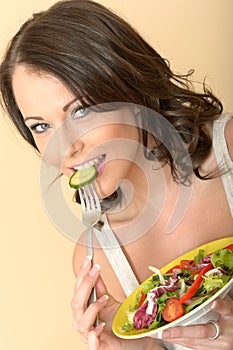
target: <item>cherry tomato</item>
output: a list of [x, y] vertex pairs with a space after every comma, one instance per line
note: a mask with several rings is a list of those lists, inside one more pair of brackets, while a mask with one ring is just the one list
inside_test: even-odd
[[168, 299], [163, 310], [162, 311], [162, 316], [165, 321], [170, 322], [171, 322], [179, 318], [184, 315], [184, 309], [182, 305], [177, 298], [171, 298], [169, 299]]

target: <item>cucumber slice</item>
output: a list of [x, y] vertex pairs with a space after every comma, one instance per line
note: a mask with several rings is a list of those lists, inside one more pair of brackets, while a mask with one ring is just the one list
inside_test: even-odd
[[76, 171], [71, 177], [69, 181], [70, 188], [71, 187], [77, 189], [78, 189], [84, 186], [93, 182], [97, 175], [97, 171], [95, 167], [93, 166], [90, 167], [85, 169], [79, 170]]

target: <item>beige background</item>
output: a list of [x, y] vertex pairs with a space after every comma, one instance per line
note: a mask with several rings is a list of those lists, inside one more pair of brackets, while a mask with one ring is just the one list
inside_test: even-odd
[[[75, 244], [56, 230], [44, 210], [40, 196], [39, 177], [40, 161], [36, 154], [14, 133], [1, 112], [0, 125], [0, 162], [1, 166], [0, 185], [0, 216], [1, 233], [0, 244], [0, 348], [4, 350], [46, 350], [87, 349], [81, 343], [78, 335], [72, 330], [71, 323], [72, 318], [70, 306], [74, 282], [71, 266], [72, 252]], [[233, 4], [232, 0], [98, 0], [107, 5], [129, 20], [159, 52], [170, 60], [173, 68], [179, 72], [184, 72], [193, 67], [196, 71], [196, 78], [201, 80], [206, 76], [208, 82], [223, 101], [227, 111], [233, 110], [232, 92], [233, 88], [232, 79], [233, 75], [232, 58], [233, 60], [232, 22]], [[0, 3], [0, 49], [2, 53], [9, 39], [19, 26], [31, 13], [48, 7], [55, 1], [43, 0], [8, 0]]]

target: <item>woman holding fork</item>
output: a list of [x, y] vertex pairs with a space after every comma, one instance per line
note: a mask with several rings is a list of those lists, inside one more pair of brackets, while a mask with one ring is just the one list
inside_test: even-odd
[[[182, 76], [176, 75], [171, 71], [167, 62], [126, 22], [100, 4], [86, 0], [66, 0], [57, 3], [46, 11], [36, 14], [23, 25], [13, 39], [1, 64], [0, 77], [2, 101], [10, 117], [23, 137], [48, 161], [69, 178], [79, 166], [96, 166], [98, 174], [94, 182], [97, 193], [102, 203], [104, 225], [109, 224], [120, 244], [116, 246], [117, 256], [123, 261], [117, 274], [111, 259], [100, 240], [95, 243], [95, 265], [92, 267], [84, 245], [78, 242], [74, 254], [74, 269], [77, 279], [72, 305], [74, 317], [73, 325], [90, 349], [175, 349], [190, 348], [199, 350], [218, 349], [233, 349], [233, 301], [229, 296], [212, 304], [211, 308], [220, 315], [214, 327], [211, 323], [172, 328], [161, 335], [165, 343], [153, 338], [125, 341], [114, 336], [111, 330], [111, 323], [120, 304], [133, 289], [150, 275], [147, 266], [153, 265], [159, 268], [175, 258], [196, 247], [214, 240], [233, 236], [233, 202], [231, 194], [233, 175], [233, 119], [231, 114], [223, 115], [222, 103], [205, 87], [203, 93], [197, 93], [190, 87], [189, 74]], [[97, 292], [97, 301], [87, 306], [89, 295], [95, 284]], [[99, 326], [92, 327], [98, 314]], [[122, 277], [121, 271], [127, 270], [127, 278]]]

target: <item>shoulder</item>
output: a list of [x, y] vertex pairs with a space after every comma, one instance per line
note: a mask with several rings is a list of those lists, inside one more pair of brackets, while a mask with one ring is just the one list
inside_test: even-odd
[[230, 156], [233, 162], [233, 115], [232, 117], [227, 123], [225, 129], [225, 137], [229, 153]]
[[[220, 151], [219, 148], [224, 149], [224, 152], [228, 153], [233, 162], [233, 115], [226, 114], [221, 116], [215, 120], [214, 124], [216, 125], [214, 133], [211, 128], [210, 132], [215, 139], [215, 141], [218, 140], [218, 142], [214, 144], [210, 152], [210, 153], [200, 166], [199, 169], [201, 176], [207, 175], [215, 171], [219, 160], [216, 158]], [[220, 135], [219, 134], [223, 136], [216, 139], [216, 135]], [[225, 137], [225, 142], [221, 139]], [[223, 129], [220, 129], [222, 125]]]
[[73, 259], [72, 263], [73, 271], [75, 275], [76, 276], [79, 269], [81, 265], [84, 261], [86, 257], [86, 248], [85, 246], [78, 243], [76, 243], [73, 254]]

